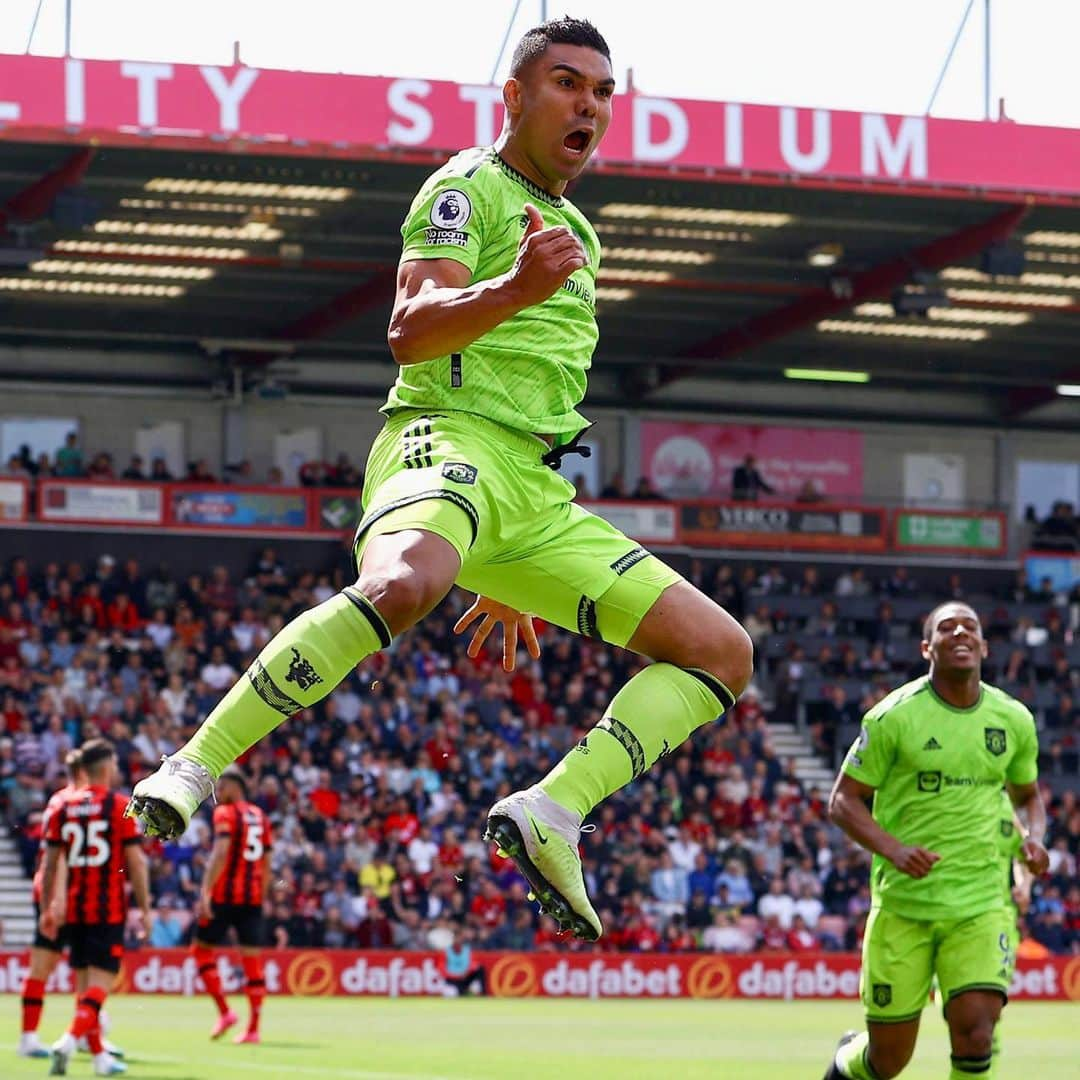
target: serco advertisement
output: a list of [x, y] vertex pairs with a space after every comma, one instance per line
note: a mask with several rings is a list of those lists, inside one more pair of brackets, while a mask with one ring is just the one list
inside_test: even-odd
[[[23, 137], [95, 138], [102, 143], [132, 144], [152, 134], [180, 146], [198, 139], [209, 148], [231, 150], [230, 139], [243, 140], [278, 154], [330, 153], [362, 158], [357, 149], [445, 151], [493, 143], [503, 121], [502, 87], [430, 80], [313, 73], [239, 67], [8, 55], [0, 56], [0, 129]], [[741, 176], [756, 173], [781, 176], [1069, 194], [1079, 191], [1080, 130], [873, 113], [653, 97], [637, 94], [615, 100], [613, 122], [596, 160], [656, 167], [706, 168]]]
[[785, 506], [744, 502], [729, 503], [685, 503], [680, 506], [680, 538], [683, 543], [715, 547], [772, 548], [790, 550], [883, 551], [887, 545], [886, 511], [878, 509]]
[[[491, 994], [501, 997], [703, 999], [850, 1000], [858, 997], [859, 955], [847, 953], [726, 955], [698, 954], [534, 953], [478, 952], [474, 958], [485, 969]], [[264, 954], [267, 991], [273, 995], [410, 997], [443, 995], [440, 953], [335, 950], [267, 950]], [[119, 992], [192, 995], [204, 991], [191, 952], [179, 949], [146, 949], [126, 955], [117, 988]], [[1019, 960], [1009, 997], [1018, 1000], [1080, 1000], [1080, 957], [1054, 957], [1041, 960]], [[20, 993], [28, 969], [26, 952], [0, 951], [0, 993]], [[224, 992], [233, 994], [243, 988], [234, 965], [225, 953], [217, 959]], [[48, 992], [68, 993], [75, 989], [71, 969], [62, 961], [47, 985]]]

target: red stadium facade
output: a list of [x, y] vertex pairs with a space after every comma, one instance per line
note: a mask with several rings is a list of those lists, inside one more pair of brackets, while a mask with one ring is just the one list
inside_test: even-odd
[[[474, 959], [486, 969], [491, 994], [501, 997], [793, 1000], [853, 1000], [858, 997], [858, 955], [835, 953], [725, 955], [477, 952]], [[267, 990], [271, 995], [411, 997], [444, 995], [441, 955], [433, 952], [395, 952], [339, 950], [269, 950], [264, 954]], [[194, 995], [203, 989], [191, 953], [180, 949], [146, 949], [126, 955], [118, 989], [129, 993]], [[1055, 957], [1038, 960], [1020, 959], [1010, 995], [1013, 1000], [1080, 1000], [1080, 957]], [[26, 970], [26, 954], [9, 951], [0, 955], [0, 993], [19, 993]], [[65, 992], [74, 989], [70, 969], [62, 962], [49, 985], [50, 991]], [[223, 989], [228, 993], [242, 989], [228, 958], [219, 958]]]
[[[125, 61], [97, 61], [28, 56], [0, 56], [0, 117], [22, 138], [46, 135], [122, 143], [148, 135], [212, 141], [225, 150], [236, 139], [264, 145], [273, 152], [355, 156], [356, 149], [436, 151], [492, 142], [502, 125], [501, 88], [426, 80]], [[731, 173], [742, 181], [752, 174], [954, 188], [1036, 192], [1047, 196], [1079, 194], [1076, 170], [1068, 164], [1080, 159], [1080, 131], [830, 110], [669, 99], [634, 94], [629, 107], [619, 109], [598, 161], [600, 167], [621, 163]]]

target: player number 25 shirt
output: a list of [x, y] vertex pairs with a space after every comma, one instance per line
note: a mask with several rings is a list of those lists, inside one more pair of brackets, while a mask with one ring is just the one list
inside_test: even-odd
[[214, 838], [229, 837], [229, 845], [224, 869], [214, 884], [212, 900], [215, 905], [261, 905], [263, 901], [263, 860], [272, 842], [269, 820], [261, 808], [245, 801], [216, 805], [213, 816]]
[[912, 919], [933, 921], [966, 918], [1001, 906], [1001, 791], [1006, 782], [1025, 785], [1037, 779], [1038, 744], [1034, 721], [1026, 707], [999, 689], [982, 683], [980, 701], [968, 710], [951, 707], [936, 694], [925, 676], [897, 689], [866, 714], [860, 735], [847, 754], [842, 770], [854, 779], [876, 789], [872, 813], [878, 824], [904, 844], [924, 847], [942, 856], [927, 876], [917, 881], [880, 856], [874, 855], [871, 882], [874, 904]]
[[68, 869], [67, 923], [73, 925], [123, 924], [127, 910], [125, 887], [127, 880], [125, 850], [127, 845], [141, 843], [135, 820], [125, 816], [127, 797], [102, 787], [88, 786], [71, 792], [49, 819], [46, 841], [49, 845], [63, 847]]
[[402, 262], [420, 259], [453, 259], [468, 268], [472, 283], [497, 277], [513, 268], [527, 220], [524, 207], [529, 202], [542, 212], [545, 227], [565, 226], [579, 238], [587, 256], [587, 265], [571, 275], [549, 299], [521, 311], [477, 339], [460, 353], [402, 367], [383, 411], [401, 406], [475, 413], [519, 431], [560, 436], [555, 443], [562, 444], [588, 423], [576, 410], [586, 391], [587, 373], [598, 337], [595, 294], [601, 244], [586, 217], [566, 199], [550, 195], [512, 168], [490, 147], [461, 151], [423, 184], [404, 223]]

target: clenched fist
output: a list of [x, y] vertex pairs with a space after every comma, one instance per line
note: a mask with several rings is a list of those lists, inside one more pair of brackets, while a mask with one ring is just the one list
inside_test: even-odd
[[517, 258], [509, 276], [526, 306], [531, 306], [542, 302], [554, 294], [571, 274], [587, 265], [587, 257], [581, 242], [573, 232], [564, 226], [545, 227], [540, 211], [533, 204], [526, 204], [525, 209], [528, 221], [520, 242]]

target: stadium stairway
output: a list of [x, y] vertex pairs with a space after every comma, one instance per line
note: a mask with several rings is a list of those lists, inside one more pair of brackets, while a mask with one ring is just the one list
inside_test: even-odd
[[792, 759], [794, 764], [794, 772], [808, 792], [816, 788], [824, 794], [830, 792], [834, 779], [835, 773], [822, 758], [814, 752], [809, 737], [799, 730], [795, 724], [770, 722], [768, 726], [769, 740], [781, 760]]
[[33, 939], [34, 917], [31, 881], [24, 875], [16, 843], [6, 830], [0, 829], [0, 921], [3, 931], [2, 944], [6, 947], [28, 947]]

